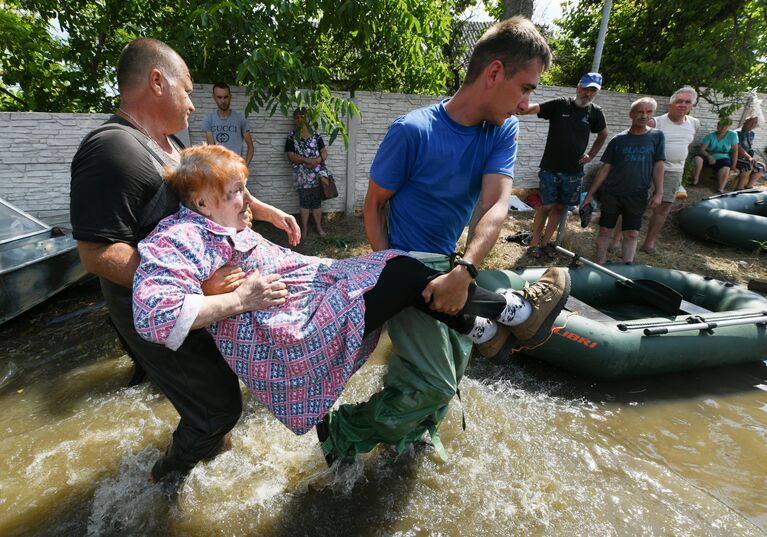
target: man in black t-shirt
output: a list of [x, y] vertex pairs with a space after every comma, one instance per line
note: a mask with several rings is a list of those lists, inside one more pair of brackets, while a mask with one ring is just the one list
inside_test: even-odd
[[[549, 244], [560, 218], [568, 205], [577, 205], [583, 176], [583, 166], [596, 156], [607, 138], [608, 134], [605, 117], [600, 107], [592, 104], [601, 86], [603, 77], [598, 73], [586, 73], [580, 80], [576, 88], [576, 98], [557, 98], [538, 104], [531, 104], [523, 114], [536, 114], [541, 118], [549, 121], [549, 130], [539, 172], [539, 189], [542, 205], [536, 209], [529, 252], [534, 258], [539, 258], [544, 254], [551, 258], [557, 257], [555, 251]], [[591, 132], [598, 134], [590, 150], [585, 152]]]
[[[160, 220], [178, 209], [178, 201], [162, 179], [163, 167], [176, 165], [181, 144], [171, 135], [188, 127], [188, 115], [195, 110], [189, 96], [193, 83], [183, 59], [164, 43], [151, 39], [139, 39], [127, 44], [120, 56], [117, 73], [121, 104], [116, 114], [100, 127], [85, 137], [72, 162], [70, 216], [81, 259], [86, 269], [98, 276], [110, 315], [129, 354], [168, 398], [180, 414], [180, 421], [165, 455], [151, 469], [151, 482], [172, 477], [182, 478], [202, 459], [212, 457], [228, 447], [228, 431], [236, 424], [242, 409], [238, 379], [218, 352], [210, 335], [203, 329], [192, 331], [177, 352], [144, 340], [134, 331], [132, 310], [132, 282], [140, 258], [136, 246]], [[263, 302], [285, 296], [285, 286], [276, 276], [264, 277], [257, 273], [246, 275], [239, 269], [223, 267], [203, 285], [205, 293], [218, 295], [221, 318], [263, 306]], [[250, 197], [250, 206], [255, 218], [268, 221], [287, 232], [291, 244], [298, 244], [300, 233], [294, 217]], [[232, 292], [241, 285], [240, 294]]]

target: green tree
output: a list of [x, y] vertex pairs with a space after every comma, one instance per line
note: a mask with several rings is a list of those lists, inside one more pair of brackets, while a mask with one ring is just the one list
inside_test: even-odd
[[[700, 89], [701, 97], [724, 109], [738, 101], [741, 94], [747, 91], [764, 87], [767, 80], [764, 58], [767, 53], [767, 2], [763, 0], [690, 0], [683, 2], [670, 2], [666, 0], [614, 0], [600, 69], [605, 75], [605, 88], [620, 91], [668, 95], [686, 83]], [[581, 74], [590, 70], [603, 6], [603, 0], [568, 0], [562, 19], [556, 21], [563, 31], [551, 42], [555, 57], [555, 66], [547, 76], [547, 83], [572, 86]]]
[[448, 74], [441, 48], [450, 36], [450, 9], [456, 2], [452, 0], [307, 0], [302, 2], [276, 1], [254, 4], [242, 2], [200, 2], [178, 34], [169, 34], [166, 39], [183, 53], [196, 80], [228, 79], [252, 89], [249, 109], [287, 112], [294, 106], [307, 106], [311, 109], [310, 121], [331, 132], [331, 141], [337, 133], [346, 136], [342, 120], [346, 114], [359, 112], [350, 100], [335, 96], [332, 92], [364, 90], [438, 94], [444, 90]]
[[9, 111], [34, 109], [44, 111], [60, 109], [67, 99], [62, 96], [62, 89], [68, 84], [67, 71], [63, 65], [64, 48], [51, 36], [48, 24], [20, 10], [20, 5], [14, 2], [3, 2], [0, 11], [0, 33], [3, 37], [3, 45], [0, 49], [0, 109]]
[[154, 22], [167, 4], [154, 0], [136, 0], [121, 2], [104, 2], [92, 0], [8, 0], [0, 3], [0, 30], [10, 38], [5, 50], [0, 52], [0, 84], [14, 94], [18, 99], [0, 101], [0, 109], [25, 109], [37, 111], [70, 111], [103, 112], [113, 110], [115, 103], [115, 64], [121, 48], [133, 38], [153, 33]]
[[[342, 121], [348, 113], [358, 113], [351, 100], [340, 98], [332, 92], [365, 90], [436, 94], [444, 92], [452, 76], [445, 57], [455, 15], [468, 0], [274, 0], [256, 3], [238, 0], [192, 2], [187, 0], [127, 0], [116, 2], [93, 0], [23, 0], [11, 0], [3, 3], [4, 27], [22, 27], [9, 56], [1, 58], [0, 80], [5, 87], [20, 86], [14, 94], [32, 110], [107, 111], [114, 109], [115, 99], [107, 89], [115, 87], [114, 70], [120, 49], [133, 38], [143, 36], [159, 38], [174, 47], [186, 60], [195, 81], [202, 82], [228, 81], [244, 85], [252, 90], [248, 110], [287, 111], [296, 106], [308, 106], [312, 111], [311, 121], [317, 126], [330, 131], [332, 140], [337, 134], [346, 135]], [[56, 88], [57, 98], [42, 107], [40, 99], [32, 98], [40, 87]], [[24, 53], [24, 40], [35, 42], [44, 59]], [[0, 104], [4, 110], [23, 105], [8, 95]], [[53, 33], [51, 20], [56, 22], [61, 31]], [[42, 70], [42, 64], [58, 71], [51, 73]]]

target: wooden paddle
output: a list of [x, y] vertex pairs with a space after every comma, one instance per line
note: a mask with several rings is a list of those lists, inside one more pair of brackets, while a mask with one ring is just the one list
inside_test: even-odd
[[666, 315], [676, 315], [679, 311], [683, 299], [682, 295], [675, 290], [660, 282], [654, 280], [644, 279], [633, 280], [610, 270], [603, 266], [559, 246], [555, 245], [557, 251], [596, 270], [615, 278], [619, 284], [632, 291], [634, 296], [640, 301], [656, 307], [662, 313]]

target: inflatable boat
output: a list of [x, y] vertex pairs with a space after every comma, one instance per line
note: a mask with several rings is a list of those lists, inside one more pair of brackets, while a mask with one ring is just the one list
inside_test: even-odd
[[767, 191], [751, 189], [728, 193], [703, 199], [698, 203], [681, 211], [678, 217], [679, 227], [692, 236], [752, 251], [762, 247], [767, 247]]
[[[535, 348], [516, 348], [509, 359], [524, 354], [581, 375], [602, 378], [616, 378], [656, 374], [764, 360], [767, 349], [767, 297], [731, 283], [676, 270], [639, 265], [607, 265], [614, 276], [587, 266], [570, 266], [571, 295], [556, 321], [548, 339]], [[536, 282], [547, 267], [522, 268], [510, 271], [481, 271], [477, 279], [477, 284], [492, 290], [508, 288], [522, 289], [526, 282]], [[670, 311], [663, 295], [665, 289], [677, 299]], [[628, 285], [623, 280], [633, 283], [649, 282], [655, 284], [646, 288]]]

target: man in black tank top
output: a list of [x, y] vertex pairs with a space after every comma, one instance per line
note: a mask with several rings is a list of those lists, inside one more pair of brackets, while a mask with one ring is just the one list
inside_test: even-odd
[[[98, 276], [111, 317], [129, 354], [168, 398], [180, 414], [180, 420], [166, 453], [152, 468], [150, 480], [156, 482], [167, 477], [182, 478], [202, 459], [213, 457], [227, 447], [228, 435], [243, 410], [238, 379], [220, 355], [206, 330], [194, 330], [177, 352], [148, 342], [138, 336], [133, 325], [131, 293], [134, 273], [140, 260], [135, 245], [150, 232], [160, 220], [178, 209], [178, 200], [163, 184], [162, 169], [176, 162], [182, 144], [171, 134], [188, 127], [188, 116], [195, 110], [190, 98], [192, 83], [186, 64], [175, 51], [163, 43], [152, 39], [138, 39], [127, 45], [121, 53], [117, 71], [122, 106], [106, 123], [85, 137], [73, 160], [71, 170], [71, 219], [81, 258], [86, 269]], [[228, 298], [245, 277], [241, 270], [224, 267], [204, 285], [205, 294], [222, 294], [221, 318], [238, 313], [241, 307]], [[294, 217], [252, 198], [251, 207], [255, 218], [268, 221], [287, 232], [291, 244], [298, 244], [300, 233]], [[285, 285], [273, 277], [263, 277], [253, 299], [284, 294]]]

